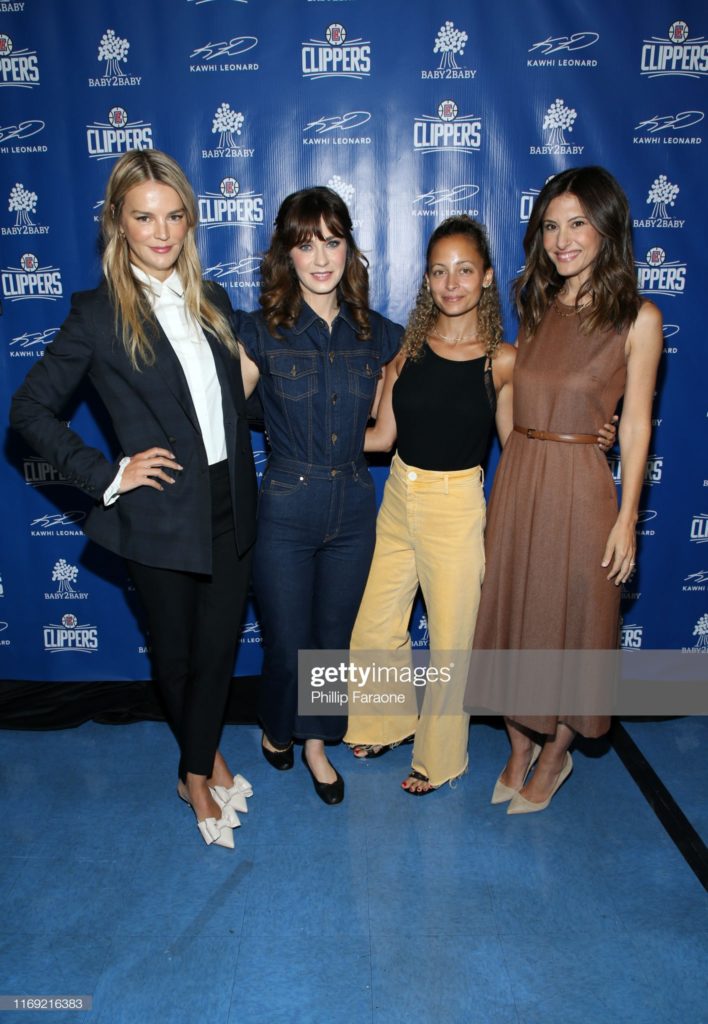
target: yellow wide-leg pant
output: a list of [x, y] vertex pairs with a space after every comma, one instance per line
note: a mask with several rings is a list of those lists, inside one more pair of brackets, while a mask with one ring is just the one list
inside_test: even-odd
[[484, 543], [485, 508], [482, 467], [450, 472], [422, 470], [406, 465], [395, 454], [377, 521], [375, 553], [351, 639], [352, 661], [356, 662], [357, 651], [394, 665], [410, 664], [411, 646], [409, 627], [413, 605], [419, 584], [426, 604], [431, 666], [455, 666], [449, 682], [426, 682], [420, 716], [410, 710], [416, 706], [413, 697], [402, 714], [383, 707], [380, 714], [354, 713], [351, 698], [347, 744], [394, 744], [415, 733], [412, 766], [436, 787], [462, 774], [467, 766], [469, 716], [462, 707], [484, 569]]

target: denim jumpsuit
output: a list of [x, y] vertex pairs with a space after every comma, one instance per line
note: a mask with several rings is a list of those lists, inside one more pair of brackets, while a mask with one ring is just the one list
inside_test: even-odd
[[402, 327], [370, 311], [371, 338], [359, 341], [356, 323], [345, 303], [330, 327], [305, 303], [293, 329], [279, 329], [280, 339], [271, 336], [260, 311], [242, 319], [238, 336], [260, 371], [260, 392], [271, 453], [260, 491], [254, 564], [254, 583], [263, 637], [264, 662], [259, 697], [259, 714], [267, 736], [277, 747], [285, 747], [293, 738], [337, 741], [345, 734], [346, 715], [300, 716], [297, 711], [298, 649], [348, 649], [353, 625], [365, 585], [375, 542], [376, 501], [373, 482], [362, 452], [364, 434], [381, 369], [400, 350]]

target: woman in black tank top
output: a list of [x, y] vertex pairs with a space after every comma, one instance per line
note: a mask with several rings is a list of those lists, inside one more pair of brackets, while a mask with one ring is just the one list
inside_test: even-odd
[[387, 451], [398, 441], [378, 520], [376, 547], [367, 585], [352, 636], [353, 652], [377, 652], [377, 661], [400, 666], [410, 657], [409, 619], [419, 584], [426, 604], [432, 665], [457, 662], [451, 680], [426, 684], [419, 717], [413, 700], [409, 711], [360, 714], [352, 693], [347, 739], [357, 757], [377, 756], [415, 734], [411, 772], [401, 785], [409, 794], [423, 795], [466, 771], [469, 716], [463, 710], [462, 701], [484, 567], [483, 533], [485, 512], [481, 468], [495, 420], [502, 443], [511, 429], [511, 380], [516, 350], [500, 341], [502, 329], [498, 297], [484, 229], [466, 215], [448, 218], [434, 232], [427, 248], [426, 273], [405, 333], [401, 353], [386, 367], [376, 423], [366, 434], [365, 451]]

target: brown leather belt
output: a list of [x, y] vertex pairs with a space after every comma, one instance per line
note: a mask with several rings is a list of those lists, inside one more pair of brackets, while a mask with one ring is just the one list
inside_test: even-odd
[[545, 441], [552, 441], [568, 443], [585, 444], [596, 444], [598, 440], [597, 435], [577, 433], [556, 433], [548, 431], [537, 430], [514, 425], [514, 430], [530, 439]]

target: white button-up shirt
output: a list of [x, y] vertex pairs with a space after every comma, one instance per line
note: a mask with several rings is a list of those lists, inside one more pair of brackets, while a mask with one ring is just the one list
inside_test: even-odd
[[[209, 465], [225, 460], [227, 456], [221, 390], [212, 351], [200, 324], [189, 315], [184, 300], [184, 289], [176, 270], [164, 281], [157, 280], [134, 265], [130, 266], [135, 277], [148, 286], [148, 297], [156, 317], [181, 364], [196, 413]], [[104, 502], [107, 506], [116, 500], [123, 472], [130, 459], [124, 458], [117, 476], [104, 494]]]

